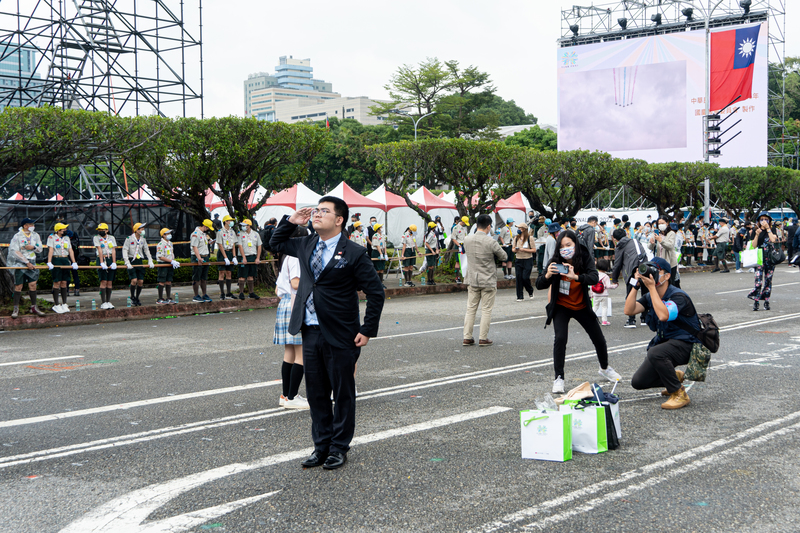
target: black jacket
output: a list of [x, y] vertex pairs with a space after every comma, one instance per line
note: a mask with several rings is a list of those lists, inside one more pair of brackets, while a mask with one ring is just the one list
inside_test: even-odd
[[[333, 256], [315, 283], [310, 264], [310, 259], [319, 241], [318, 234], [297, 238], [290, 238], [297, 226], [288, 222], [288, 216], [284, 216], [273, 233], [269, 246], [275, 252], [299, 258], [301, 270], [300, 280], [290, 321], [288, 331], [294, 335], [299, 333], [304, 322], [306, 301], [312, 290], [321, 333], [330, 345], [340, 348], [354, 348], [355, 337], [359, 332], [369, 338], [377, 336], [380, 318], [385, 298], [385, 292], [365, 248], [349, 240], [343, 231]], [[364, 323], [360, 325], [358, 290], [366, 293], [367, 301]]]
[[[582, 243], [576, 243], [582, 250], [581, 258], [582, 260], [580, 265], [574, 265], [575, 269], [579, 273], [577, 281], [582, 285], [584, 300], [587, 306], [591, 305], [591, 298], [589, 294], [589, 288], [593, 285], [597, 284], [599, 280], [599, 274], [596, 268], [594, 257]], [[536, 280], [536, 288], [540, 290], [550, 289], [550, 297], [549, 302], [546, 307], [547, 318], [545, 327], [551, 323], [554, 309], [559, 297], [558, 285], [562, 276], [555, 275], [548, 279], [546, 277], [547, 269], [551, 263], [563, 264], [564, 261], [560, 254], [557, 252]]]

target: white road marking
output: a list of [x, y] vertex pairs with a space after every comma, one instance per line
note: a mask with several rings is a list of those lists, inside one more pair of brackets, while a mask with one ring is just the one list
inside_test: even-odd
[[[376, 337], [370, 340], [377, 340], [390, 339], [400, 337], [418, 335], [447, 331], [459, 330], [463, 330], [463, 325], [460, 326], [413, 332]], [[489, 324], [494, 325], [503, 324], [545, 318], [544, 314], [543, 316], [536, 316], [492, 322]], [[476, 323], [474, 327], [479, 327], [479, 324]]]
[[64, 412], [21, 419], [17, 419], [0, 422], [0, 428], [12, 427], [37, 423], [47, 421], [59, 420], [94, 414], [103, 413], [176, 401], [210, 396], [214, 395], [273, 386], [280, 384], [280, 380], [261, 382], [244, 385], [200, 391], [172, 396], [160, 397], [120, 404], [116, 404], [86, 409]]
[[[752, 288], [747, 288], [745, 289], [740, 289], [734, 290], [715, 293], [715, 295], [719, 295], [730, 294], [740, 292], [749, 292], [753, 290]], [[795, 285], [800, 284], [800, 282], [792, 282], [790, 283], [786, 283], [782, 284], [772, 285], [772, 287], [781, 287]]]
[[[154, 524], [141, 524], [144, 520], [156, 510], [175, 498], [193, 489], [215, 480], [286, 462], [302, 459], [310, 453], [310, 449], [303, 449], [269, 456], [247, 463], [235, 463], [149, 486], [139, 489], [101, 505], [62, 529], [60, 533], [75, 533], [104, 532], [123, 533], [169, 531], [165, 528], [159, 528]], [[496, 406], [488, 408], [357, 437], [353, 439], [352, 445], [357, 446], [459, 423], [509, 411], [512, 408]]]
[[68, 356], [47, 358], [22, 361], [10, 362], [0, 363], [0, 366], [7, 366], [36, 363], [60, 360], [84, 358], [84, 356], [76, 356]]
[[[526, 529], [539, 528], [546, 524], [561, 521], [572, 516], [578, 512], [585, 512], [596, 507], [601, 500], [610, 497], [618, 498], [623, 496], [622, 492], [639, 490], [682, 474], [748, 448], [794, 431], [800, 427], [800, 423], [773, 431], [760, 437], [751, 439], [754, 435], [800, 418], [800, 410], [783, 417], [766, 422], [734, 434], [624, 473], [613, 479], [608, 479], [508, 515], [496, 521], [488, 523], [475, 530], [484, 533], [495, 532], [509, 527]], [[587, 496], [607, 492], [609, 488], [619, 485], [640, 477], [647, 477], [657, 470], [669, 468], [667, 473], [651, 478], [646, 481], [607, 495], [536, 523], [520, 527], [519, 523], [552, 509], [578, 501], [583, 501]], [[697, 460], [681, 467], [675, 467], [678, 463], [695, 458], [703, 454], [731, 444], [740, 440], [747, 440], [742, 444]]]

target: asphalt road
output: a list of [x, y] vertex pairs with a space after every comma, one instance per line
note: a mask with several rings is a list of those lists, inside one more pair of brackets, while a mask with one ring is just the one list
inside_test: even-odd
[[[773, 311], [753, 313], [745, 297], [753, 282], [750, 274], [686, 274], [681, 281], [701, 312], [712, 312], [723, 329], [721, 351], [713, 357], [708, 380], [690, 387], [691, 406], [675, 411], [662, 411], [659, 391], [634, 391], [629, 384], [652, 334], [647, 328], [622, 329], [622, 292], [615, 293], [612, 326], [605, 328], [612, 366], [621, 373], [621, 449], [598, 455], [575, 454], [570, 462], [558, 463], [521, 459], [518, 410], [530, 409], [552, 386], [552, 329], [543, 329], [545, 297], [517, 303], [512, 289], [498, 293], [488, 348], [460, 346], [466, 293], [387, 300], [379, 337], [371, 340], [359, 361], [356, 441], [343, 470], [302, 469], [298, 463], [311, 451], [309, 412], [278, 409], [281, 348], [271, 344], [275, 310], [0, 333], [0, 532], [313, 531], [610, 531], [795, 532], [800, 530], [800, 406], [798, 360], [800, 356], [800, 272], [780, 266], [774, 276]], [[568, 389], [585, 381], [602, 382], [590, 341], [579, 327], [571, 330], [566, 371]]]

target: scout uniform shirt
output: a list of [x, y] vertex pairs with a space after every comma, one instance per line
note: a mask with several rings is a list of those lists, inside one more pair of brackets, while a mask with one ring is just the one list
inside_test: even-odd
[[435, 253], [438, 249], [439, 242], [435, 231], [429, 231], [425, 238], [425, 241]]
[[245, 256], [252, 256], [258, 254], [258, 246], [262, 246], [262, 241], [259, 234], [251, 229], [249, 232], [244, 231], [239, 234], [239, 243], [243, 249]]
[[459, 244], [463, 244], [464, 240], [468, 234], [468, 227], [457, 224], [452, 231], [452, 239]]
[[[35, 253], [42, 253], [42, 243], [39, 235], [34, 230], [27, 236], [20, 226], [18, 233], [14, 235], [9, 246], [9, 250], [7, 258], [8, 266], [26, 265], [29, 262], [34, 265], [36, 261]], [[23, 247], [33, 245], [35, 250], [27, 250]]]
[[190, 245], [193, 255], [195, 246], [196, 247], [200, 256], [209, 256], [209, 244], [210, 238], [207, 233], [203, 232], [198, 228], [191, 234], [190, 241]]
[[114, 236], [110, 235], [103, 237], [99, 235], [95, 235], [93, 238], [93, 243], [95, 250], [99, 247], [102, 253], [102, 258], [109, 257], [112, 255], [113, 251], [116, 247], [116, 241]]
[[411, 249], [416, 249], [416, 244], [413, 233], [408, 232], [404, 232], [401, 242], [401, 246], [405, 245], [406, 249]]
[[157, 248], [156, 257], [160, 259], [161, 258], [165, 258], [169, 262], [175, 260], [172, 242], [162, 238], [158, 243]]
[[376, 232], [372, 238], [371, 244], [374, 249], [382, 248], [381, 249], [385, 248], [385, 236], [381, 233]]
[[511, 246], [512, 239], [513, 239], [512, 235], [512, 231], [510, 227], [506, 225], [507, 226], [502, 226], [499, 230], [498, 240], [503, 247]]
[[123, 246], [123, 250], [122, 254], [126, 267], [131, 267], [130, 261], [136, 259], [142, 259], [142, 255], [146, 255], [149, 261], [152, 261], [152, 257], [147, 243], [144, 237], [138, 239], [135, 233], [125, 239]]
[[236, 246], [238, 245], [238, 237], [235, 230], [228, 228], [224, 228], [217, 231], [217, 235], [216, 242], [219, 247], [224, 249], [229, 260], [237, 254]]
[[61, 258], [69, 256], [70, 240], [67, 236], [60, 237], [55, 233], [49, 236], [47, 240], [47, 246], [53, 250], [53, 257], [57, 257]]
[[350, 240], [361, 246], [366, 247], [366, 238], [363, 233], [363, 231], [361, 232], [353, 232], [350, 236]]

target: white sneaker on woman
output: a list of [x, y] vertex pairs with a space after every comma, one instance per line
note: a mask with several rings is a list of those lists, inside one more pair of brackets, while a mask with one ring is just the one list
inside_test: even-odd
[[565, 390], [565, 382], [563, 378], [559, 377], [558, 378], [554, 380], [553, 384], [552, 393], [564, 394]]
[[619, 381], [621, 380], [621, 375], [616, 372], [612, 367], [609, 366], [605, 369], [600, 368], [599, 374], [607, 379], [612, 382]]
[[287, 399], [285, 402], [283, 407], [286, 409], [310, 409], [307, 399], [303, 397], [298, 394], [292, 399]]

